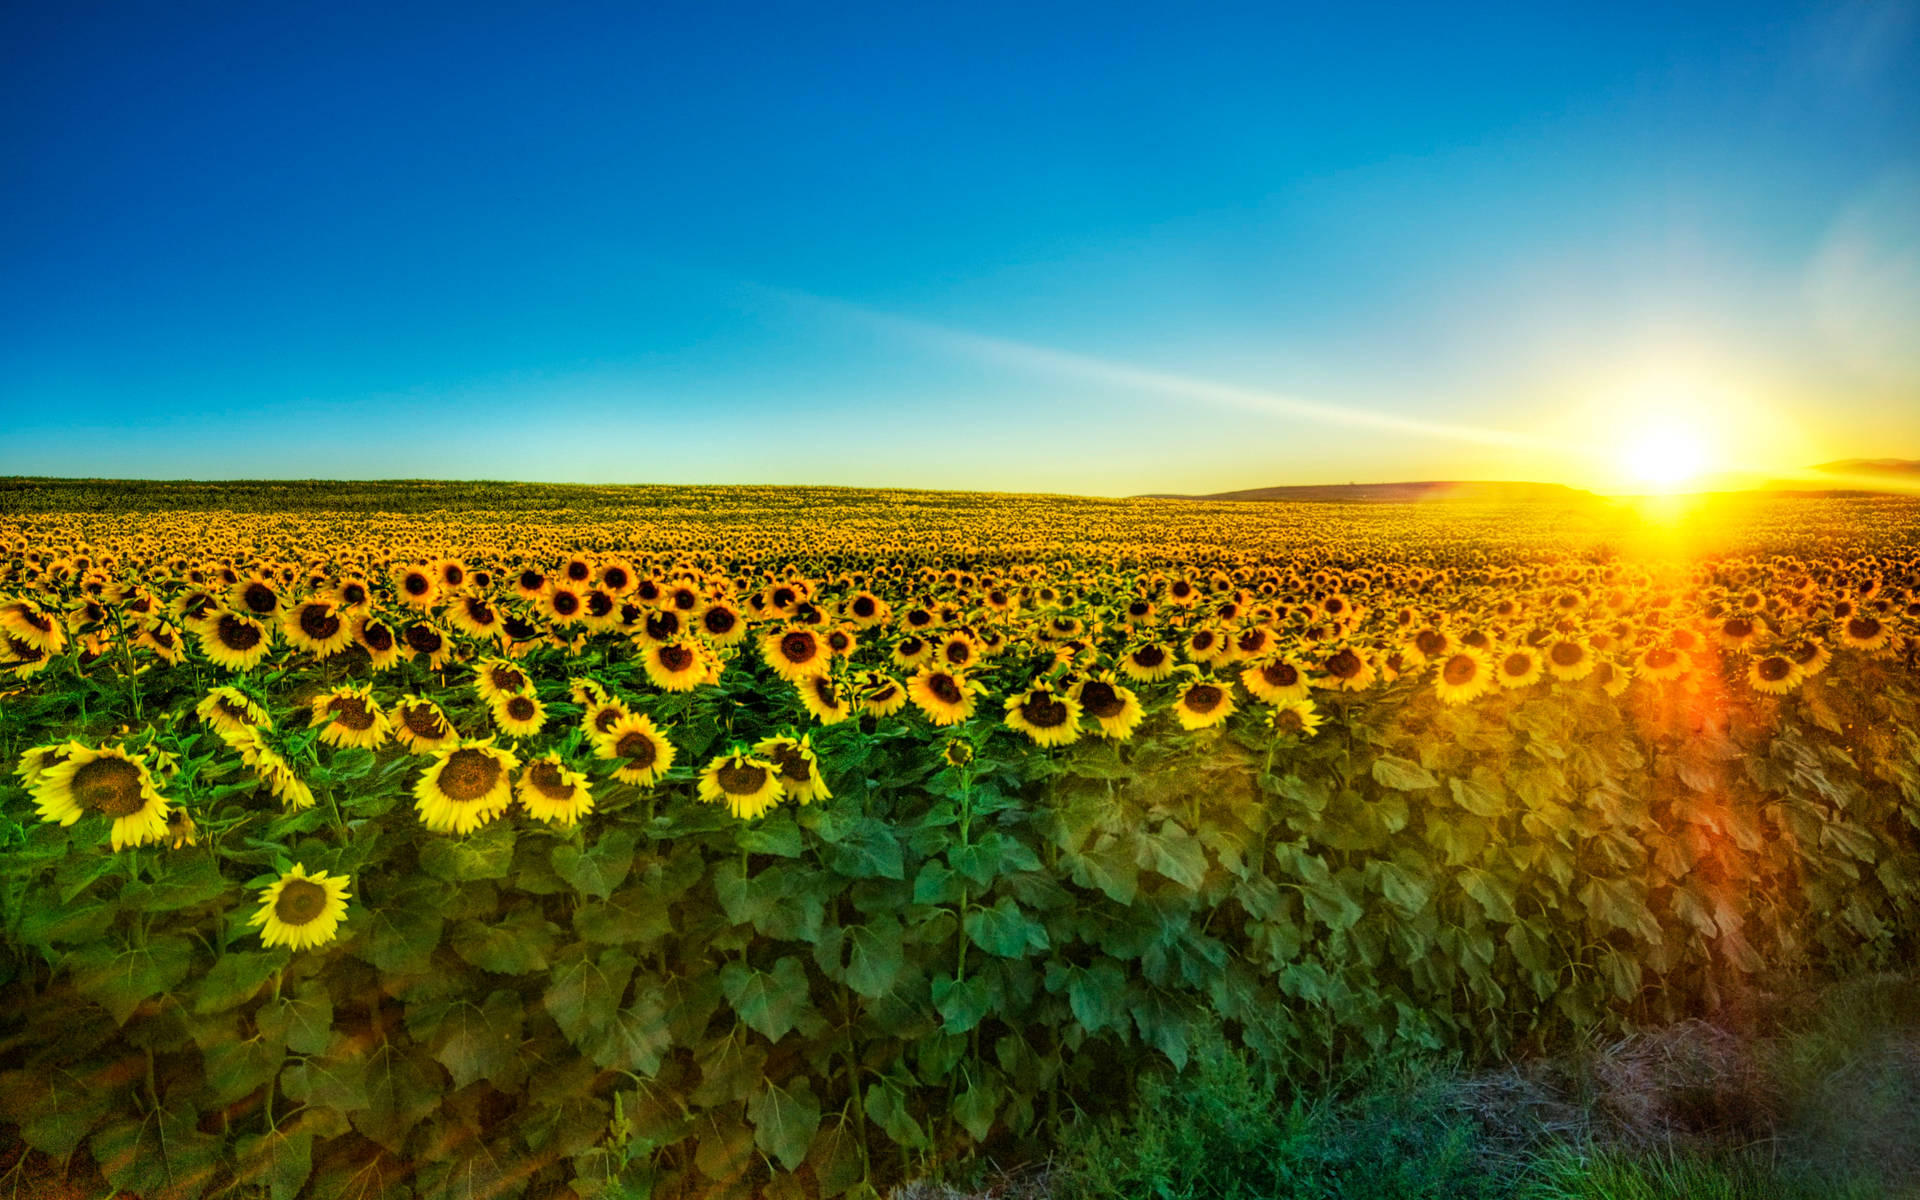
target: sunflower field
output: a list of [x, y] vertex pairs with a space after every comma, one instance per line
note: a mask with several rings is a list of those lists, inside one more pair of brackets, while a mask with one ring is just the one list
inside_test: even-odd
[[1262, 505], [786, 489], [565, 489], [498, 485], [122, 485], [12, 482], [0, 526], [0, 1130], [15, 1176], [61, 1174], [83, 1194], [450, 1197], [859, 1196], [979, 1146], [1041, 1144], [1128, 1091], [1138, 1071], [1182, 1067], [1203, 1024], [1264, 1059], [1312, 1070], [1395, 1045], [1504, 1057], [1562, 1045], [1595, 1029], [1737, 1009], [1774, 974], [1837, 976], [1912, 961], [1920, 938], [1920, 500], [1750, 497], [1702, 506], [1678, 533], [1606, 506]]

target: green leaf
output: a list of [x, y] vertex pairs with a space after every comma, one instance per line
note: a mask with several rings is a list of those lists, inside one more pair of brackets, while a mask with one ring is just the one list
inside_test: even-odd
[[543, 1004], [569, 1041], [582, 1048], [588, 1040], [602, 1033], [621, 1003], [637, 961], [630, 953], [616, 948], [603, 951], [597, 959], [578, 958], [556, 969], [543, 996]]
[[1372, 866], [1377, 870], [1383, 895], [1403, 917], [1413, 918], [1426, 908], [1431, 894], [1430, 884], [1423, 878], [1394, 863], [1377, 860]]
[[270, 952], [262, 953], [230, 952], [219, 958], [194, 989], [193, 1012], [204, 1015], [226, 1010], [245, 1003], [258, 994], [274, 971], [287, 960], [284, 954]]
[[1137, 893], [1139, 867], [1133, 856], [1118, 844], [1097, 845], [1084, 853], [1070, 853], [1062, 856], [1061, 862], [1069, 869], [1073, 883], [1083, 888], [1096, 888], [1120, 905], [1131, 905]]
[[283, 996], [262, 1006], [255, 1018], [262, 1032], [285, 1040], [290, 1049], [300, 1054], [318, 1054], [324, 1052], [332, 1042], [333, 1009], [330, 995], [321, 981], [316, 979], [302, 983], [292, 996]]
[[1125, 976], [1117, 965], [1110, 962], [1102, 962], [1091, 968], [1071, 968], [1068, 974], [1067, 992], [1074, 1017], [1090, 1034], [1107, 1028], [1126, 1029], [1130, 1020]]
[[962, 895], [963, 885], [958, 874], [947, 866], [935, 860], [929, 860], [923, 864], [914, 881], [913, 888], [913, 903], [928, 905], [945, 905], [957, 903]]
[[287, 1066], [281, 1071], [280, 1086], [289, 1098], [297, 1102], [334, 1110], [344, 1113], [367, 1107], [370, 1101], [365, 1087], [366, 1061], [356, 1057], [329, 1057], [312, 1057]]
[[696, 1168], [709, 1179], [721, 1182], [733, 1180], [741, 1176], [750, 1164], [754, 1146], [754, 1132], [748, 1125], [732, 1119], [723, 1121], [710, 1118], [697, 1141], [694, 1159]]
[[872, 1083], [863, 1096], [867, 1116], [896, 1143], [909, 1149], [925, 1148], [929, 1143], [926, 1132], [908, 1111], [906, 1091], [893, 1078], [887, 1077]]
[[558, 928], [546, 919], [532, 902], [523, 902], [497, 923], [470, 918], [457, 923], [451, 938], [452, 947], [462, 959], [484, 970], [504, 974], [525, 974], [548, 969], [548, 956], [556, 940]]
[[791, 816], [783, 811], [764, 818], [759, 822], [740, 831], [736, 840], [741, 849], [756, 853], [788, 858], [800, 858], [804, 850], [800, 829]]
[[872, 818], [862, 818], [843, 834], [830, 857], [830, 865], [835, 872], [850, 878], [884, 878], [898, 880], [904, 879], [904, 858], [898, 838], [890, 825]]
[[145, 946], [116, 948], [110, 944], [88, 946], [74, 952], [69, 959], [74, 989], [105, 1007], [118, 1024], [124, 1025], [141, 1002], [182, 982], [190, 968], [192, 945], [183, 935], [165, 935], [151, 939]]
[[1000, 1089], [987, 1079], [983, 1069], [981, 1078], [971, 1080], [967, 1088], [956, 1098], [953, 1109], [954, 1116], [976, 1142], [984, 1142], [992, 1129], [998, 1105]]
[[313, 1134], [309, 1132], [291, 1132], [284, 1130], [242, 1137], [235, 1140], [235, 1182], [256, 1188], [265, 1186], [270, 1200], [296, 1200], [311, 1172]]
[[370, 908], [366, 933], [355, 950], [358, 956], [383, 973], [398, 975], [421, 975], [431, 971], [431, 954], [440, 942], [444, 927], [444, 917], [422, 892], [409, 892], [390, 897]]
[[740, 962], [729, 962], [720, 973], [721, 990], [741, 1019], [771, 1041], [778, 1042], [783, 1035], [793, 1029], [808, 1006], [809, 988], [804, 969], [797, 957], [785, 956], [776, 961], [771, 972], [755, 970]]
[[514, 848], [513, 823], [501, 821], [492, 823], [465, 837], [432, 836], [420, 847], [419, 858], [422, 868], [436, 878], [449, 883], [466, 882], [504, 878], [510, 872]]
[[1202, 843], [1178, 825], [1167, 821], [1155, 833], [1141, 837], [1140, 843], [1145, 855], [1140, 864], [1191, 890], [1198, 890], [1206, 879], [1207, 863]]
[[651, 1076], [658, 1072], [661, 1063], [673, 1044], [671, 1018], [662, 996], [656, 988], [643, 988], [632, 1003], [616, 1011], [597, 1035], [590, 1037], [583, 1048], [597, 1066]]
[[202, 1068], [210, 1100], [219, 1105], [231, 1104], [253, 1094], [271, 1081], [285, 1063], [287, 1046], [282, 1036], [261, 1036], [249, 1038], [242, 1035], [235, 1022], [230, 1019], [223, 1034], [202, 1046]]
[[163, 1108], [140, 1119], [113, 1123], [95, 1133], [88, 1143], [103, 1175], [114, 1188], [151, 1198], [197, 1197], [212, 1183], [220, 1164], [220, 1138], [197, 1131], [198, 1112], [185, 1105]]
[[606, 899], [581, 906], [574, 914], [573, 923], [576, 933], [588, 941], [608, 945], [648, 945], [669, 936], [673, 932], [668, 901], [645, 886], [628, 886]]
[[1371, 769], [1372, 777], [1383, 786], [1402, 791], [1418, 790], [1437, 786], [1438, 782], [1432, 773], [1418, 763], [1403, 757], [1391, 755], [1384, 755], [1374, 760]]
[[977, 975], [957, 982], [949, 976], [941, 975], [932, 979], [931, 994], [936, 1009], [944, 1020], [944, 1031], [951, 1034], [965, 1033], [978, 1025], [991, 1008], [991, 992], [985, 979]]
[[0, 1073], [0, 1112], [8, 1113], [8, 1119], [17, 1121], [21, 1138], [29, 1145], [62, 1163], [113, 1108], [116, 1097], [110, 1089], [100, 1087], [65, 1070], [36, 1071], [18, 1070]]
[[602, 834], [592, 846], [583, 848], [568, 842], [557, 843], [552, 854], [552, 865], [557, 875], [585, 894], [604, 901], [626, 879], [632, 867], [637, 837], [631, 830], [617, 827]]
[[121, 902], [124, 907], [152, 913], [174, 911], [218, 899], [233, 886], [221, 874], [212, 853], [195, 850], [161, 856], [154, 880], [129, 885], [122, 891]]
[[361, 1134], [399, 1154], [411, 1129], [440, 1106], [444, 1084], [443, 1072], [418, 1045], [392, 1040], [370, 1048], [364, 1075], [365, 1107], [353, 1114], [353, 1125]]
[[1477, 816], [1484, 818], [1496, 818], [1505, 811], [1505, 803], [1498, 792], [1475, 780], [1455, 777], [1449, 780], [1449, 786], [1455, 801], [1460, 807]]
[[479, 1079], [497, 1076], [509, 1066], [520, 1047], [524, 1016], [518, 994], [500, 988], [490, 993], [481, 1005], [458, 1002], [440, 1024], [433, 1039], [433, 1055], [450, 1072], [456, 1088], [463, 1088]]
[[872, 998], [884, 996], [891, 990], [905, 965], [901, 928], [897, 921], [882, 917], [865, 925], [853, 926], [845, 931], [849, 955], [845, 982], [858, 994]]
[[809, 1148], [807, 1159], [814, 1172], [822, 1198], [837, 1197], [861, 1182], [864, 1176], [861, 1147], [851, 1124], [843, 1120], [823, 1125]]
[[1512, 885], [1487, 871], [1477, 868], [1462, 868], [1458, 877], [1463, 890], [1479, 904], [1488, 919], [1500, 923], [1510, 923], [1518, 919], [1514, 906], [1515, 895]]
[[695, 1051], [695, 1062], [700, 1072], [700, 1079], [689, 1097], [697, 1107], [714, 1108], [746, 1098], [761, 1084], [768, 1055], [767, 1045], [741, 1035], [736, 1029], [710, 1041]]
[[1010, 897], [1002, 896], [992, 908], [977, 908], [967, 914], [964, 924], [966, 933], [975, 944], [987, 952], [1001, 957], [1016, 958], [1049, 949], [1049, 940], [1045, 926], [1025, 914]]
[[777, 1159], [786, 1171], [796, 1171], [806, 1159], [808, 1148], [820, 1124], [821, 1110], [807, 1079], [802, 1076], [787, 1089], [770, 1082], [749, 1100], [747, 1111], [754, 1128], [754, 1142], [761, 1150]]

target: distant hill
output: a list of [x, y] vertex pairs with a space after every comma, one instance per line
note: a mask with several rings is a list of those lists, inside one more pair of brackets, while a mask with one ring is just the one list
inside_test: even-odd
[[1859, 475], [1888, 475], [1908, 477], [1920, 477], [1920, 460], [1889, 458], [1874, 459], [1849, 459], [1816, 465], [1810, 470], [1832, 474]]
[[1920, 489], [1920, 460], [1890, 458], [1838, 460], [1813, 466], [1794, 478], [1770, 480], [1764, 486], [1769, 491], [1811, 496], [1862, 495], [1885, 493], [1909, 494]]
[[1488, 481], [1418, 481], [1404, 482], [1266, 487], [1202, 495], [1156, 494], [1144, 498], [1214, 501], [1267, 501], [1345, 503], [1404, 503], [1434, 501], [1522, 502], [1555, 501], [1566, 502], [1596, 498], [1593, 493], [1563, 485], [1528, 482]]

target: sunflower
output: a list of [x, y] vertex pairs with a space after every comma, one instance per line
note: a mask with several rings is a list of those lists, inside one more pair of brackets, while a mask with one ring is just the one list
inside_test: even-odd
[[353, 640], [368, 654], [372, 671], [381, 671], [389, 668], [400, 660], [400, 645], [391, 627], [381, 620], [370, 615], [364, 614], [355, 618], [353, 625]]
[[1596, 662], [1594, 675], [1607, 695], [1611, 697], [1619, 697], [1631, 683], [1632, 675], [1631, 669], [1616, 661], [1609, 659], [1603, 659]]
[[246, 727], [263, 727], [269, 724], [269, 713], [258, 701], [233, 686], [216, 686], [195, 707], [195, 714], [218, 732]]
[[1436, 696], [1446, 704], [1457, 704], [1469, 702], [1484, 694], [1494, 686], [1493, 672], [1489, 658], [1482, 650], [1465, 645], [1458, 645], [1439, 662], [1434, 685]]
[[1121, 670], [1131, 679], [1142, 682], [1154, 682], [1167, 678], [1175, 668], [1173, 657], [1166, 647], [1158, 643], [1150, 643], [1133, 648], [1124, 655], [1120, 664]]
[[753, 753], [773, 765], [777, 770], [779, 782], [786, 795], [804, 805], [816, 799], [831, 799], [831, 794], [819, 768], [818, 758], [810, 743], [810, 736], [802, 735], [799, 739], [789, 736], [772, 736], [753, 746]]
[[1421, 661], [1434, 661], [1444, 658], [1452, 652], [1455, 646], [1454, 640], [1446, 630], [1437, 626], [1427, 626], [1414, 633], [1410, 642], [1411, 649], [1419, 654]]
[[482, 702], [493, 705], [509, 696], [532, 692], [532, 683], [525, 671], [513, 662], [497, 657], [488, 657], [476, 664], [473, 689]]
[[353, 643], [353, 629], [335, 610], [335, 602], [325, 599], [310, 599], [283, 609], [280, 618], [281, 634], [294, 648], [307, 650], [322, 660], [345, 649]]
[[309, 875], [302, 864], [297, 863], [262, 891], [260, 907], [247, 923], [261, 929], [262, 943], [269, 948], [284, 946], [296, 951], [314, 948], [335, 940], [345, 914], [350, 878], [319, 871]]
[[227, 611], [211, 614], [197, 634], [201, 649], [215, 664], [236, 671], [248, 671], [263, 659], [271, 648], [267, 628], [254, 619]]
[[1861, 612], [1846, 619], [1840, 627], [1839, 640], [1843, 646], [1876, 655], [1892, 644], [1892, 631], [1889, 625], [1871, 613]]
[[569, 697], [573, 703], [585, 708], [597, 703], [613, 699], [613, 693], [604, 685], [592, 678], [583, 676], [571, 679], [569, 683]]
[[267, 743], [265, 730], [251, 726], [244, 726], [234, 730], [219, 731], [219, 735], [226, 744], [240, 754], [244, 763], [255, 772], [258, 781], [290, 809], [303, 810], [314, 806], [316, 799], [309, 785], [299, 777], [285, 757]]
[[598, 757], [617, 761], [621, 764], [614, 772], [614, 777], [623, 782], [645, 787], [656, 782], [672, 767], [676, 749], [646, 714], [630, 713], [619, 718], [594, 743]]
[[1363, 690], [1373, 684], [1379, 675], [1366, 655], [1351, 647], [1342, 647], [1328, 656], [1321, 665], [1325, 677], [1315, 682], [1317, 686], [1326, 689], [1353, 691]]
[[493, 638], [501, 634], [503, 622], [500, 612], [485, 596], [473, 594], [459, 596], [446, 611], [446, 619], [458, 629], [474, 638]]
[[1547, 648], [1545, 654], [1545, 668], [1558, 679], [1569, 682], [1579, 681], [1589, 676], [1594, 670], [1598, 660], [1587, 643], [1575, 638], [1563, 637], [1552, 642]]
[[388, 718], [374, 703], [371, 684], [358, 688], [338, 687], [313, 699], [310, 727], [320, 727], [319, 739], [323, 742], [338, 747], [376, 748], [385, 741], [390, 729]]
[[436, 703], [413, 694], [402, 698], [393, 710], [393, 731], [397, 739], [413, 754], [433, 754], [459, 741], [454, 728]]
[[824, 725], [834, 725], [853, 715], [853, 699], [841, 683], [827, 674], [817, 674], [802, 678], [794, 684], [801, 705], [812, 717]]
[[1182, 647], [1185, 657], [1192, 663], [1206, 665], [1221, 659], [1228, 651], [1228, 640], [1215, 629], [1204, 627], [1194, 630], [1186, 636]]
[[1831, 650], [1816, 638], [1803, 638], [1789, 647], [1786, 653], [1806, 679], [1818, 676], [1826, 670], [1831, 661]]
[[29, 599], [17, 599], [0, 606], [0, 631], [49, 655], [56, 654], [66, 645], [67, 631], [61, 623], [45, 612], [39, 604]]
[[468, 581], [468, 569], [465, 563], [457, 559], [441, 558], [428, 565], [429, 569], [438, 585], [445, 591], [455, 591], [465, 586]]
[[453, 651], [453, 645], [447, 634], [429, 621], [418, 620], [409, 624], [401, 631], [400, 645], [403, 650], [426, 660], [427, 667], [437, 670], [444, 666]]
[[692, 640], [679, 640], [649, 645], [642, 655], [642, 664], [648, 678], [655, 686], [670, 692], [688, 691], [708, 681], [710, 668], [709, 657], [699, 642]]
[[932, 657], [934, 650], [932, 643], [921, 637], [909, 635], [894, 645], [890, 656], [892, 663], [903, 670], [910, 670], [926, 664]]
[[975, 757], [975, 750], [971, 743], [956, 738], [946, 741], [942, 751], [942, 758], [949, 766], [957, 768], [969, 765]]
[[146, 760], [117, 747], [88, 748], [74, 741], [63, 748], [67, 758], [43, 769], [32, 791], [40, 819], [70, 827], [90, 810], [111, 820], [111, 843], [113, 850], [156, 842], [166, 836], [169, 804], [159, 793]]
[[761, 652], [766, 662], [783, 678], [793, 681], [826, 671], [830, 664], [831, 654], [816, 631], [798, 626], [788, 626], [767, 632], [761, 639]]
[[1085, 716], [1093, 719], [1099, 736], [1118, 741], [1128, 740], [1144, 716], [1144, 710], [1134, 692], [1118, 683], [1111, 672], [1103, 672], [1097, 676], [1082, 680], [1073, 687], [1071, 695]]
[[1026, 734], [1032, 741], [1041, 746], [1065, 745], [1077, 740], [1080, 732], [1078, 723], [1082, 710], [1081, 705], [1069, 695], [1060, 695], [1047, 684], [1036, 684], [1023, 693], [1009, 697], [1005, 704], [1005, 722], [1007, 726]]
[[936, 726], [952, 726], [973, 716], [976, 698], [985, 689], [982, 685], [968, 681], [958, 672], [928, 668], [922, 669], [909, 679], [907, 686], [908, 696]]
[[333, 589], [331, 594], [339, 606], [345, 609], [360, 609], [370, 605], [372, 598], [371, 588], [364, 579], [356, 575], [346, 577]]
[[284, 603], [272, 579], [257, 574], [239, 581], [230, 589], [226, 598], [230, 609], [263, 621], [274, 619]]
[[520, 765], [516, 755], [493, 746], [490, 741], [470, 741], [438, 751], [415, 786], [416, 808], [428, 830], [466, 835], [504, 812], [513, 799], [509, 776]]
[[547, 718], [545, 708], [536, 696], [531, 694], [503, 695], [489, 706], [491, 716], [496, 727], [506, 736], [518, 738], [529, 737], [539, 732]]
[[723, 645], [735, 643], [748, 634], [748, 626], [740, 611], [728, 602], [715, 600], [704, 605], [695, 619], [702, 634], [717, 644]]
[[596, 739], [608, 733], [620, 719], [629, 715], [631, 711], [623, 701], [610, 695], [604, 695], [585, 704], [580, 724], [589, 739]]
[[31, 792], [46, 771], [68, 759], [72, 749], [72, 743], [51, 743], [29, 749], [22, 753], [15, 768], [15, 774], [20, 779], [22, 787]]
[[856, 680], [856, 692], [864, 713], [877, 718], [889, 716], [898, 711], [908, 703], [909, 695], [905, 687], [891, 676], [879, 671], [868, 671], [859, 675]]
[[1236, 706], [1227, 687], [1215, 682], [1202, 679], [1186, 684], [1175, 703], [1175, 714], [1183, 729], [1193, 731], [1218, 725], [1236, 710]]
[[1747, 682], [1752, 689], [1759, 692], [1776, 695], [1788, 692], [1799, 686], [1805, 677], [1789, 657], [1783, 654], [1774, 653], [1754, 657], [1746, 673]]
[[566, 766], [557, 753], [550, 753], [528, 763], [516, 782], [517, 795], [521, 804], [530, 816], [547, 823], [571, 826], [593, 811], [594, 805], [586, 777]]
[[553, 581], [546, 589], [538, 601], [541, 611], [547, 615], [555, 625], [565, 625], [578, 621], [586, 612], [586, 603], [583, 589], [577, 583], [562, 581]]
[[1662, 681], [1675, 679], [1687, 673], [1691, 667], [1691, 661], [1686, 653], [1669, 645], [1657, 643], [1650, 646], [1639, 655], [1635, 665], [1637, 674], [1649, 680]]
[[737, 752], [714, 758], [700, 775], [698, 793], [701, 799], [710, 803], [725, 803], [736, 818], [755, 819], [763, 815], [779, 801], [783, 791], [778, 768], [766, 760]]
[[1498, 656], [1496, 675], [1498, 683], [1504, 688], [1515, 689], [1530, 686], [1540, 680], [1544, 673], [1543, 658], [1537, 651], [1525, 646], [1516, 646]]
[[403, 566], [395, 569], [392, 576], [395, 591], [405, 603], [421, 610], [431, 607], [439, 598], [439, 587], [430, 569], [418, 566]]
[[1311, 738], [1318, 730], [1324, 721], [1311, 700], [1300, 699], [1283, 702], [1275, 706], [1268, 719], [1271, 729], [1278, 735]]

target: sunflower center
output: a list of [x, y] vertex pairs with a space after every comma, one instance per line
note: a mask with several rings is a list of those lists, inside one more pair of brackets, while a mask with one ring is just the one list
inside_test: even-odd
[[274, 903], [274, 915], [281, 924], [293, 926], [306, 925], [319, 917], [327, 907], [328, 894], [325, 888], [308, 880], [296, 878], [286, 881]]
[[238, 723], [247, 724], [251, 723], [253, 719], [252, 715], [242, 706], [223, 697], [215, 700], [214, 709], [226, 717]]
[[425, 595], [430, 589], [432, 583], [425, 575], [417, 572], [411, 572], [406, 575], [403, 582], [403, 588], [408, 594], [416, 597]]
[[642, 731], [633, 731], [622, 736], [614, 747], [615, 754], [627, 760], [629, 766], [635, 769], [644, 769], [652, 765], [657, 759], [658, 751], [652, 739]]
[[1154, 668], [1165, 662], [1166, 654], [1164, 649], [1158, 646], [1149, 646], [1142, 648], [1134, 653], [1133, 659], [1136, 664], [1144, 668]]
[[971, 656], [971, 648], [966, 642], [957, 640], [946, 645], [946, 656], [948, 661], [956, 665], [962, 665], [969, 661]]
[[523, 695], [516, 695], [509, 700], [506, 706], [506, 711], [510, 719], [517, 721], [527, 721], [534, 717], [536, 710], [533, 700]]
[[671, 672], [679, 672], [688, 668], [694, 660], [694, 653], [685, 646], [674, 644], [661, 648], [658, 655], [661, 665]]
[[529, 770], [527, 778], [529, 783], [546, 798], [558, 802], [568, 800], [573, 794], [573, 787], [564, 782], [558, 765], [549, 760], [542, 759], [534, 763]]
[[798, 783], [806, 783], [812, 779], [811, 766], [806, 756], [797, 745], [785, 744], [775, 748], [770, 756], [777, 768], [780, 778]]
[[1774, 655], [1762, 659], [1757, 665], [1757, 672], [1762, 680], [1769, 682], [1779, 682], [1785, 679], [1792, 673], [1792, 664], [1782, 656]]
[[709, 633], [718, 636], [723, 636], [732, 631], [737, 622], [734, 613], [724, 608], [709, 609], [702, 617], [702, 624]]
[[469, 598], [466, 604], [466, 609], [469, 619], [477, 624], [486, 625], [492, 624], [497, 618], [494, 610], [485, 600], [477, 598]]
[[853, 603], [852, 610], [857, 616], [863, 619], [870, 617], [876, 612], [876, 606], [874, 600], [867, 596], [859, 596]]
[[1224, 697], [1224, 693], [1219, 687], [1209, 684], [1199, 684], [1189, 689], [1183, 698], [1184, 705], [1191, 710], [1200, 713], [1208, 713], [1219, 707]]
[[1752, 622], [1744, 618], [1733, 618], [1725, 622], [1722, 627], [1722, 631], [1725, 636], [1735, 639], [1742, 639], [1750, 635], [1753, 630]]
[[595, 729], [601, 733], [606, 733], [624, 715], [621, 709], [616, 706], [609, 704], [604, 707], [595, 715], [593, 722]]
[[393, 647], [394, 641], [392, 633], [386, 626], [376, 623], [369, 623], [362, 629], [362, 637], [367, 646], [378, 652], [385, 652]]
[[301, 630], [310, 638], [317, 641], [325, 641], [337, 635], [341, 627], [339, 619], [331, 614], [328, 606], [324, 604], [310, 604], [302, 608], [298, 623]]
[[1298, 712], [1292, 709], [1284, 709], [1275, 714], [1273, 725], [1276, 731], [1283, 733], [1298, 733], [1304, 729], [1304, 721]]
[[1564, 641], [1555, 644], [1550, 651], [1550, 658], [1554, 664], [1563, 667], [1572, 667], [1581, 662], [1584, 657], [1584, 651], [1578, 644]]
[[765, 785], [769, 772], [762, 766], [739, 763], [731, 763], [719, 769], [716, 775], [718, 784], [726, 793], [734, 795], [750, 795], [758, 793]]
[[410, 732], [425, 739], [436, 740], [446, 735], [449, 731], [445, 723], [436, 711], [428, 705], [403, 705], [399, 710], [402, 721]]
[[562, 616], [570, 616], [578, 612], [581, 605], [580, 598], [572, 592], [566, 591], [559, 591], [553, 594], [551, 605], [554, 612]]
[[812, 635], [795, 631], [784, 636], [779, 643], [780, 652], [790, 663], [803, 663], [812, 659], [817, 652], [817, 647]]
[[1530, 655], [1522, 652], [1517, 652], [1507, 656], [1503, 661], [1502, 668], [1507, 675], [1518, 678], [1526, 675], [1532, 670], [1533, 661]]
[[1861, 616], [1848, 620], [1847, 629], [1848, 634], [1856, 640], [1867, 641], [1871, 640], [1878, 636], [1882, 628], [1881, 622], [1877, 618]]
[[1327, 660], [1326, 669], [1337, 678], [1348, 679], [1356, 677], [1362, 672], [1364, 665], [1360, 658], [1351, 649], [1341, 649]]
[[256, 581], [243, 590], [241, 599], [251, 611], [260, 614], [272, 613], [276, 605], [277, 597], [272, 589]]
[[614, 607], [614, 600], [612, 596], [602, 591], [596, 590], [589, 593], [587, 599], [587, 608], [590, 615], [597, 617], [603, 617], [611, 613]]
[[[821, 704], [828, 709], [838, 708], [837, 691], [831, 680], [823, 676], [818, 678], [814, 685], [814, 693]], [[882, 701], [891, 695], [893, 690], [891, 684], [874, 695], [875, 700]]]
[[362, 603], [367, 599], [367, 593], [364, 587], [357, 584], [350, 584], [343, 587], [340, 594], [344, 602], [350, 606]]
[[1442, 670], [1442, 677], [1448, 685], [1458, 686], [1466, 684], [1474, 678], [1478, 672], [1478, 664], [1470, 655], [1456, 654], [1449, 659]]
[[410, 649], [417, 653], [430, 654], [438, 652], [443, 644], [443, 640], [438, 633], [426, 625], [415, 623], [406, 629], [404, 637]]
[[88, 762], [77, 769], [72, 782], [72, 793], [81, 806], [112, 818], [124, 817], [140, 811], [143, 805], [140, 770], [132, 763], [120, 758], [102, 757]]
[[1286, 662], [1266, 664], [1261, 670], [1262, 679], [1269, 685], [1282, 688], [1294, 686], [1298, 682], [1299, 676], [1297, 668]]
[[1677, 654], [1672, 650], [1662, 647], [1655, 647], [1647, 652], [1645, 660], [1648, 666], [1655, 669], [1663, 669], [1677, 662]]
[[439, 776], [439, 789], [452, 800], [463, 803], [477, 801], [492, 792], [498, 782], [501, 772], [501, 766], [494, 758], [478, 749], [463, 748], [450, 755]]
[[491, 684], [498, 690], [505, 692], [517, 692], [526, 685], [526, 677], [522, 672], [514, 668], [501, 666], [495, 666], [490, 673]]
[[240, 652], [251, 650], [261, 642], [262, 632], [258, 627], [231, 614], [222, 614], [216, 628], [218, 639], [225, 648]]
[[1446, 638], [1434, 630], [1424, 630], [1414, 638], [1416, 646], [1422, 654], [1428, 657], [1436, 657], [1446, 649]]
[[947, 704], [957, 704], [963, 700], [964, 695], [958, 684], [951, 676], [944, 674], [935, 674], [928, 680], [928, 690], [940, 701]]
[[1119, 715], [1124, 709], [1125, 705], [1112, 685], [1103, 681], [1094, 680], [1083, 684], [1080, 693], [1080, 701], [1085, 712], [1097, 719], [1107, 719]]
[[330, 702], [329, 711], [334, 722], [356, 732], [368, 730], [375, 724], [375, 718], [362, 697], [336, 697]]
[[1064, 725], [1067, 721], [1069, 713], [1066, 705], [1050, 695], [1041, 694], [1029, 698], [1021, 704], [1020, 711], [1024, 720], [1038, 728], [1054, 728]]

